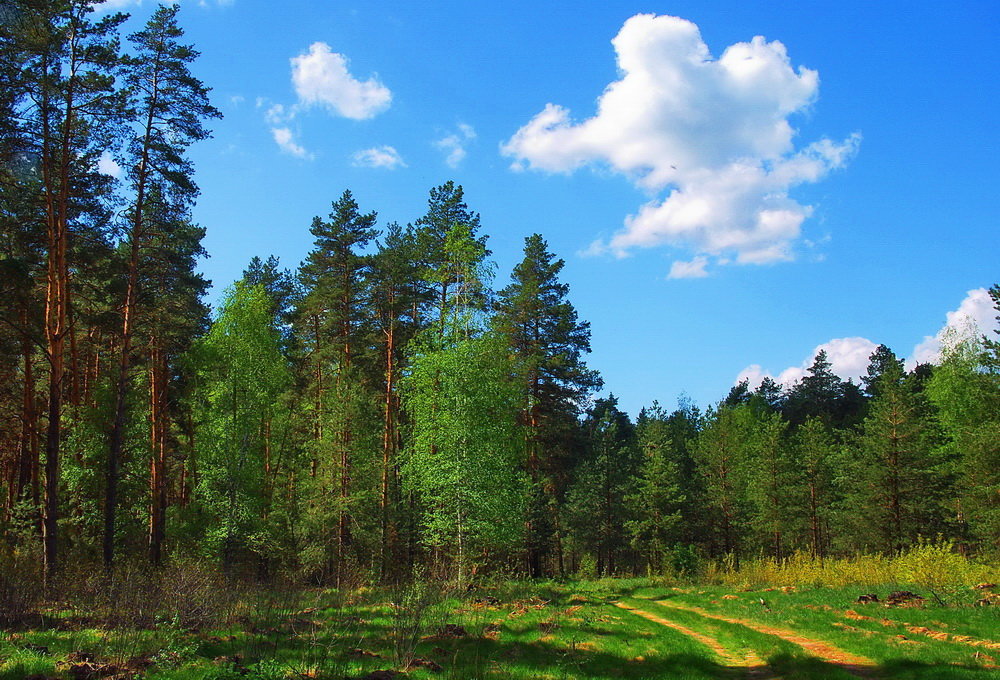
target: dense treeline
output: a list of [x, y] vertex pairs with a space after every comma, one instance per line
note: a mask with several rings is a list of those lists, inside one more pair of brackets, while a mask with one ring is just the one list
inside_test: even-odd
[[451, 181], [430, 190], [426, 213], [406, 225], [382, 225], [346, 191], [310, 226], [314, 247], [295, 272], [255, 257], [211, 317], [203, 299], [209, 285], [196, 271], [204, 230], [190, 220], [197, 189], [185, 148], [209, 135], [204, 123], [219, 115], [189, 68], [198, 52], [183, 43], [176, 5], [158, 8], [143, 30], [120, 40], [121, 14], [93, 17], [91, 0], [12, 0], [3, 5], [0, 62], [0, 533], [4, 561], [27, 558], [49, 578], [64, 564], [192, 559], [216, 561], [224, 571], [267, 577], [280, 571], [324, 583], [503, 570], [532, 576], [692, 569], [704, 556], [738, 561], [743, 556], [898, 551], [924, 539], [947, 538], [969, 552], [1000, 550], [1000, 345], [987, 338], [953, 337], [940, 364], [907, 370], [887, 347], [879, 347], [860, 386], [835, 376], [821, 351], [804, 379], [787, 390], [767, 379], [755, 389], [743, 382], [706, 413], [684, 401], [671, 413], [655, 403], [632, 421], [612, 397], [593, 399], [603, 382], [585, 363], [591, 334], [569, 301], [560, 261], [538, 234], [526, 238], [523, 258], [500, 289], [480, 219]]

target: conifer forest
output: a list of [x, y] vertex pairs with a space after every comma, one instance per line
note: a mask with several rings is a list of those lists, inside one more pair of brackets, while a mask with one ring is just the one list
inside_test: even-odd
[[[75, 579], [196, 566], [231, 581], [339, 590], [428, 582], [659, 577], [740, 571], [742, 565], [900, 555], [933, 547], [963, 560], [990, 561], [1000, 555], [1000, 338], [954, 334], [938, 363], [909, 367], [888, 347], [879, 345], [860, 384], [837, 377], [823, 351], [794, 385], [739, 383], [710, 406], [662, 405], [654, 392], [639, 414], [627, 414], [589, 361], [590, 324], [579, 316], [561, 274], [564, 262], [541, 234], [525, 234], [523, 258], [508, 272], [491, 261], [490, 228], [454, 181], [428, 188], [425, 211], [405, 224], [381, 222], [377, 205], [360, 205], [348, 187], [316, 201], [330, 206], [306, 225], [314, 245], [299, 265], [260, 253], [234, 282], [208, 282], [199, 270], [206, 227], [191, 218], [200, 191], [188, 148], [207, 138], [220, 113], [191, 69], [200, 53], [184, 39], [178, 3], [159, 7], [140, 31], [123, 35], [124, 14], [93, 13], [93, 0], [7, 0], [0, 10], [0, 546], [0, 592], [14, 592], [29, 582], [53, 601]], [[98, 158], [109, 150], [122, 170], [117, 178], [102, 172]], [[205, 301], [211, 285], [225, 291], [213, 309]], [[1000, 285], [989, 292], [1000, 311]]]

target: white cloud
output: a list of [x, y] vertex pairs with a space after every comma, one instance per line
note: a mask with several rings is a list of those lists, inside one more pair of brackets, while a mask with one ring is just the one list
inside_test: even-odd
[[316, 41], [310, 47], [308, 52], [292, 58], [292, 80], [301, 106], [320, 105], [341, 116], [358, 120], [368, 119], [388, 108], [392, 97], [391, 92], [374, 76], [363, 82], [354, 78], [348, 70], [348, 59], [343, 55], [332, 51], [328, 44]]
[[358, 151], [352, 156], [353, 164], [358, 167], [383, 168], [390, 170], [407, 166], [395, 148], [387, 145], [379, 146]]
[[477, 137], [476, 133], [472, 126], [464, 123], [460, 123], [456, 132], [448, 135], [441, 139], [435, 141], [434, 145], [446, 154], [445, 160], [446, 164], [455, 169], [467, 155], [466, 145]]
[[[815, 348], [810, 356], [798, 366], [789, 367], [775, 375], [756, 364], [748, 366], [741, 371], [734, 382], [749, 380], [750, 388], [755, 388], [766, 376], [785, 386], [789, 387], [806, 375], [816, 356], [820, 350], [826, 350], [833, 372], [845, 380], [851, 377], [857, 384], [861, 376], [866, 374], [870, 356], [878, 346], [863, 336], [834, 339]], [[992, 336], [994, 331], [998, 329], [997, 312], [986, 288], [969, 290], [957, 309], [946, 313], [946, 324], [934, 335], [925, 337], [914, 349], [910, 357], [906, 361], [906, 368], [911, 369], [918, 363], [934, 363], [940, 360], [941, 343], [951, 334], [967, 335], [971, 334]]]
[[[286, 109], [284, 105], [279, 103], [271, 106], [264, 112], [264, 117], [267, 122], [272, 125], [280, 125], [293, 119], [295, 114], [291, 111]], [[258, 108], [262, 105], [258, 102]]]
[[702, 278], [708, 275], [706, 268], [708, 261], [706, 257], [702, 256], [698, 256], [690, 261], [673, 261], [668, 278], [672, 279], [693, 278]]
[[120, 166], [108, 151], [103, 151], [98, 159], [98, 163], [97, 168], [100, 173], [111, 176], [115, 178], [121, 178], [122, 170]]
[[844, 380], [851, 379], [858, 384], [861, 376], [866, 374], [871, 354], [876, 350], [877, 344], [866, 338], [860, 337], [834, 338], [814, 348], [812, 352], [800, 365], [787, 368], [775, 375], [756, 364], [744, 368], [737, 377], [736, 383], [745, 379], [749, 380], [751, 388], [756, 388], [765, 377], [770, 377], [778, 383], [786, 387], [790, 387], [807, 375], [816, 357], [821, 350], [825, 350], [832, 372]]
[[940, 360], [940, 353], [942, 342], [949, 333], [971, 334], [984, 334], [995, 339], [993, 331], [997, 329], [997, 311], [986, 288], [969, 290], [957, 309], [946, 313], [946, 324], [934, 335], [925, 337], [914, 349], [906, 364], [911, 368], [918, 363], [934, 363]]
[[275, 141], [282, 150], [289, 154], [301, 158], [310, 159], [314, 156], [294, 140], [294, 136], [291, 130], [286, 127], [280, 127], [278, 128], [272, 128], [272, 134]]
[[758, 364], [753, 364], [741, 370], [733, 384], [738, 384], [744, 380], [748, 381], [750, 389], [756, 389], [766, 377], [775, 378], [769, 372], [764, 369]]
[[374, 76], [363, 82], [354, 78], [348, 71], [348, 59], [343, 55], [332, 51], [330, 46], [322, 42], [314, 42], [308, 51], [291, 59], [291, 77], [298, 99], [294, 105], [275, 103], [264, 97], [257, 97], [255, 103], [256, 109], [264, 109], [263, 116], [271, 129], [276, 141], [284, 151], [303, 158], [312, 158], [311, 154], [293, 140], [293, 136], [288, 126], [303, 110], [315, 106], [320, 106], [337, 115], [358, 120], [368, 119], [388, 108], [391, 102], [391, 92]]
[[844, 166], [856, 150], [861, 138], [856, 134], [837, 144], [825, 138], [797, 150], [789, 117], [808, 108], [817, 99], [819, 74], [806, 68], [793, 69], [784, 44], [759, 37], [729, 46], [718, 59], [713, 58], [694, 23], [675, 17], [644, 14], [629, 18], [613, 41], [621, 77], [607, 86], [598, 101], [596, 116], [575, 123], [566, 108], [550, 103], [502, 146], [502, 152], [514, 159], [513, 168], [567, 173], [587, 164], [604, 163], [633, 180], [636, 185], [655, 194], [667, 191], [666, 196], [651, 200], [625, 219], [625, 228], [591, 251], [602, 250], [625, 256], [632, 249], [667, 245], [686, 248], [697, 254], [745, 264], [760, 264], [792, 259], [802, 223], [813, 210], [788, 197], [791, 187], [819, 180], [832, 169]]

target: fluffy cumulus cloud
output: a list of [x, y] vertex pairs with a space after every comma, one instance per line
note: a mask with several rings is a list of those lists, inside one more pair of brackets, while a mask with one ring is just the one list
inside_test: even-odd
[[909, 367], [919, 363], [933, 363], [939, 361], [942, 344], [950, 333], [964, 336], [970, 334], [982, 334], [995, 337], [993, 331], [997, 329], [997, 312], [986, 288], [978, 288], [967, 292], [966, 296], [956, 310], [947, 312], [945, 325], [934, 335], [925, 337], [915, 348], [907, 362]]
[[382, 168], [390, 170], [407, 166], [400, 155], [394, 147], [386, 145], [382, 146], [370, 148], [358, 151], [351, 157], [354, 165], [359, 167]]
[[275, 141], [281, 150], [291, 155], [301, 158], [308, 159], [312, 159], [312, 154], [295, 141], [292, 131], [286, 127], [277, 127], [272, 129], [272, 134]]
[[789, 367], [775, 375], [756, 364], [746, 367], [737, 377], [736, 382], [748, 380], [751, 388], [756, 388], [766, 376], [786, 387], [790, 387], [805, 377], [820, 351], [826, 351], [828, 360], [834, 373], [844, 380], [851, 379], [856, 383], [860, 382], [860, 377], [866, 373], [870, 357], [878, 345], [864, 337], [846, 337], [833, 339], [816, 347], [798, 366]]
[[359, 120], [368, 119], [389, 108], [392, 98], [391, 91], [374, 76], [364, 81], [356, 79], [349, 71], [347, 58], [342, 54], [333, 52], [330, 46], [323, 42], [314, 42], [307, 52], [291, 59], [293, 84], [300, 104], [304, 106], [323, 106], [333, 113], [347, 118]]
[[803, 67], [793, 68], [784, 44], [759, 37], [727, 47], [719, 58], [713, 58], [696, 25], [678, 17], [643, 14], [628, 19], [613, 41], [621, 77], [604, 88], [595, 115], [577, 123], [566, 108], [550, 103], [502, 145], [502, 152], [513, 159], [513, 168], [567, 173], [591, 163], [606, 164], [657, 196], [625, 219], [624, 227], [609, 240], [593, 243], [589, 252], [608, 251], [623, 257], [633, 249], [667, 245], [686, 249], [719, 263], [761, 264], [792, 259], [802, 223], [813, 211], [788, 196], [794, 186], [817, 181], [833, 169], [842, 167], [856, 151], [860, 138], [856, 134], [838, 143], [825, 138], [797, 149], [789, 117], [808, 108], [818, 97], [818, 72]]
[[[864, 337], [836, 338], [818, 346], [800, 365], [789, 367], [775, 374], [756, 364], [744, 368], [737, 377], [735, 383], [748, 379], [751, 388], [755, 388], [767, 376], [788, 388], [803, 378], [820, 350], [826, 350], [833, 372], [843, 379], [852, 379], [857, 383], [866, 372], [870, 357], [878, 344]], [[945, 325], [935, 334], [927, 336], [916, 346], [906, 362], [907, 367], [911, 369], [918, 363], [934, 363], [939, 361], [942, 343], [953, 333], [963, 338], [971, 334], [992, 336], [998, 327], [997, 312], [987, 290], [983, 287], [969, 291], [956, 310], [947, 312]]]
[[445, 153], [445, 161], [448, 166], [455, 169], [467, 155], [466, 145], [476, 138], [476, 133], [473, 127], [464, 123], [460, 123], [456, 131], [434, 142], [435, 146]]
[[[374, 76], [362, 81], [350, 74], [347, 56], [334, 52], [325, 42], [315, 42], [303, 53], [291, 59], [291, 78], [298, 100], [293, 104], [273, 103], [265, 97], [256, 98], [256, 107], [263, 110], [263, 117], [270, 127], [274, 140], [283, 151], [302, 158], [314, 158], [312, 154], [294, 140], [289, 124], [307, 109], [319, 107], [334, 115], [356, 120], [369, 119], [389, 108], [392, 98], [391, 91]], [[382, 157], [371, 157], [384, 164], [373, 167], [396, 167], [403, 164], [398, 155], [396, 164], [389, 163]], [[361, 154], [378, 150], [370, 149]]]

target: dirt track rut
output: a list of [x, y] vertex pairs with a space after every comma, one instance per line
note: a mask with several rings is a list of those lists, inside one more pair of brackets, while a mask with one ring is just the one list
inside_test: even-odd
[[770, 678], [778, 680], [767, 667], [765, 662], [752, 651], [748, 649], [743, 650], [738, 654], [724, 646], [715, 638], [698, 632], [674, 622], [646, 611], [635, 608], [620, 601], [613, 603], [618, 607], [651, 621], [677, 631], [693, 639], [710, 648], [724, 663], [727, 667], [746, 670], [747, 678]]
[[828, 663], [839, 667], [859, 677], [873, 677], [876, 663], [868, 658], [848, 652], [825, 642], [806, 637], [796, 632], [767, 625], [754, 621], [717, 615], [696, 607], [680, 604], [670, 600], [658, 600], [657, 604], [666, 607], [694, 613], [706, 618], [743, 626], [752, 630], [777, 637], [800, 646], [811, 655]]

